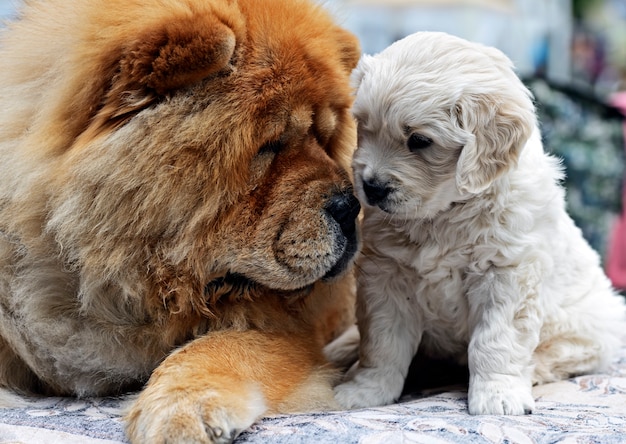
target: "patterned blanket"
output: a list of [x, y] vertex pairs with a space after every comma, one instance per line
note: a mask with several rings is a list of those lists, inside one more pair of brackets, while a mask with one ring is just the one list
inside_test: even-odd
[[[401, 443], [587, 443], [609, 444], [626, 442], [626, 340], [619, 356], [606, 373], [582, 376], [559, 382], [535, 387], [536, 409], [533, 414], [525, 416], [470, 416], [467, 411], [467, 390], [463, 385], [424, 391], [405, 396], [399, 403], [384, 407], [348, 411], [278, 416], [260, 420], [237, 439], [235, 444], [252, 443], [301, 444], [334, 443], [386, 444]], [[12, 409], [0, 409], [0, 443], [57, 444], [117, 444], [126, 442], [120, 414], [125, 398], [115, 398], [78, 400], [66, 398], [46, 398], [32, 401], [27, 407]]]

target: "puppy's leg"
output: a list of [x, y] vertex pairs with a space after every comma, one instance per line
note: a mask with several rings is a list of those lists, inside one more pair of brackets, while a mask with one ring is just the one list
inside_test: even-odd
[[304, 337], [273, 334], [253, 331], [222, 331], [197, 339], [168, 357], [156, 370], [126, 417], [128, 435], [132, 443], [231, 443], [239, 433], [265, 414], [336, 408], [331, 387], [334, 372], [325, 367], [321, 352], [316, 352], [310, 340]]
[[349, 328], [333, 341], [324, 348], [324, 354], [329, 361], [339, 369], [349, 369], [358, 359], [360, 337], [357, 325], [355, 324]]
[[538, 344], [541, 322], [537, 305], [537, 274], [532, 266], [507, 269], [491, 269], [477, 279], [467, 293], [470, 307], [470, 325], [472, 330], [468, 353], [470, 376], [468, 404], [470, 414], [495, 414], [518, 415], [532, 412], [534, 405], [531, 389], [532, 359], [533, 351]]
[[9, 389], [0, 388], [0, 408], [20, 408], [28, 406], [29, 402], [25, 399], [21, 397], [17, 394], [8, 390]]
[[357, 308], [361, 338], [359, 355], [360, 359], [347, 373], [345, 382], [335, 387], [335, 398], [344, 408], [357, 408], [389, 404], [398, 399], [401, 394], [411, 361], [417, 350], [422, 334], [421, 322], [411, 308], [410, 302], [412, 298], [403, 293], [397, 279], [398, 273], [387, 273], [380, 275], [378, 268], [374, 262], [366, 260], [361, 265], [362, 274], [359, 278], [359, 286]]

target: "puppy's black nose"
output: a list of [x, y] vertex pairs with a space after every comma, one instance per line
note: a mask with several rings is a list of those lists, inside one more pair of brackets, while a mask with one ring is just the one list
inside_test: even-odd
[[381, 183], [377, 180], [363, 180], [363, 190], [367, 198], [368, 203], [371, 205], [376, 205], [384, 201], [391, 192], [391, 188], [385, 184]]
[[354, 236], [356, 229], [355, 222], [361, 207], [355, 196], [351, 193], [334, 194], [329, 200], [325, 208], [326, 210], [340, 226], [342, 231], [346, 237], [350, 237]]

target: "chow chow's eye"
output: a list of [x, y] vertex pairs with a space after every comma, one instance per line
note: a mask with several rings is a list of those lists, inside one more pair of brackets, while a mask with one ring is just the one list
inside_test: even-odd
[[412, 133], [407, 142], [407, 146], [412, 152], [424, 149], [429, 147], [434, 142], [430, 138], [423, 135], [416, 133]]
[[273, 140], [268, 142], [267, 142], [261, 146], [258, 152], [259, 155], [268, 154], [266, 153], [276, 154], [282, 150], [284, 148], [285, 144], [283, 141], [279, 140]]

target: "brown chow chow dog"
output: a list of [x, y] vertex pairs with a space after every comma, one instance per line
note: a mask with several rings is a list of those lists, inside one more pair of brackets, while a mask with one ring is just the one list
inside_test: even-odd
[[138, 388], [150, 378], [127, 417], [129, 437], [135, 442], [228, 442], [263, 414], [335, 407], [330, 384], [334, 374], [322, 356], [322, 346], [349, 320], [352, 284], [346, 274], [358, 245], [354, 221], [360, 208], [352, 193], [348, 168], [355, 140], [348, 75], [360, 56], [355, 38], [335, 25], [323, 9], [303, 0], [48, 0], [28, 3], [17, 20], [5, 27], [0, 45], [0, 385], [21, 393], [90, 396], [115, 394]]

